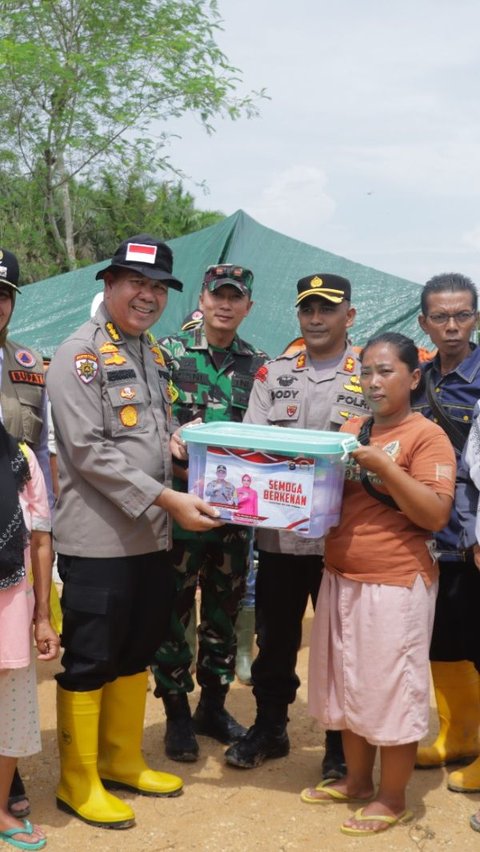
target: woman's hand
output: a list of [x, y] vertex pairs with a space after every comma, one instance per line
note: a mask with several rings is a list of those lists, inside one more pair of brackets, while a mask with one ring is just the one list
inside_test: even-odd
[[349, 453], [360, 466], [370, 472], [381, 476], [382, 474], [389, 465], [393, 464], [392, 460], [384, 450], [374, 445], [362, 445]]
[[38, 652], [38, 659], [42, 661], [49, 661], [57, 658], [60, 650], [60, 641], [59, 637], [53, 629], [47, 616], [40, 618], [36, 618], [34, 625], [34, 631], [35, 641]]

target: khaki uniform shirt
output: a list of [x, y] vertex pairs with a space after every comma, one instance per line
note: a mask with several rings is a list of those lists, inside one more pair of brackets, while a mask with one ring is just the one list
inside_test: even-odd
[[[290, 428], [298, 428], [331, 431], [338, 431], [342, 423], [353, 415], [361, 415], [368, 412], [362, 393], [359, 380], [359, 363], [357, 355], [349, 344], [340, 362], [329, 370], [316, 371], [305, 351], [282, 355], [264, 365], [257, 372], [244, 422], [265, 425], [269, 424]], [[322, 555], [324, 548], [324, 540], [303, 538], [291, 532], [265, 529], [257, 529], [258, 548], [269, 552], [290, 553], [294, 555]]]
[[60, 491], [54, 526], [55, 549], [61, 554], [99, 558], [137, 555], [167, 549], [170, 545], [170, 532], [167, 514], [161, 508], [151, 505], [166, 485], [171, 487], [171, 458], [169, 444], [171, 422], [169, 380], [161, 353], [152, 336], [131, 337], [117, 330], [102, 303], [94, 317], [84, 324], [61, 345], [51, 363], [47, 376], [48, 393], [51, 401], [56, 436]]
[[24, 441], [33, 449], [45, 479], [48, 494], [50, 509], [54, 504], [54, 498], [52, 489], [48, 443], [48, 423], [47, 400], [42, 356], [34, 350], [8, 338], [0, 350], [1, 379], [0, 384], [0, 418], [8, 432], [19, 441]]

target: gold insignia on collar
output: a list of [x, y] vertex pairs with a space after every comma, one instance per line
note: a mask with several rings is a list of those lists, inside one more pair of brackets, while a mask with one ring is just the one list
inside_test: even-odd
[[303, 351], [298, 357], [296, 363], [296, 367], [297, 369], [301, 369], [305, 367], [306, 361], [306, 355]]
[[110, 338], [115, 342], [120, 341], [121, 337], [113, 322], [109, 321], [106, 324], [105, 328]]
[[169, 399], [170, 403], [172, 404], [178, 399], [179, 395], [179, 391], [173, 383], [170, 378], [167, 385], [167, 392]]
[[312, 288], [317, 288], [322, 286], [323, 285], [323, 281], [318, 275], [311, 279], [310, 286]]
[[355, 362], [352, 356], [347, 356], [344, 363], [343, 368], [345, 372], [347, 372], [352, 373], [354, 369], [355, 365]]
[[159, 365], [164, 366], [165, 366], [165, 362], [164, 357], [160, 349], [157, 345], [150, 347], [150, 350], [154, 356], [154, 362]]

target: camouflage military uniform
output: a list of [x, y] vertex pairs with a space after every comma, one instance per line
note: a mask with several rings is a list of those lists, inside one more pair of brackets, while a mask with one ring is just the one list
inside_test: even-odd
[[[201, 612], [197, 669], [197, 680], [202, 687], [215, 689], [234, 680], [236, 641], [234, 626], [244, 588], [248, 564], [250, 530], [232, 524], [206, 533], [190, 533], [173, 524], [173, 559], [176, 570], [177, 596], [169, 637], [157, 651], [153, 668], [157, 696], [193, 691], [194, 685], [189, 669], [192, 657], [185, 635], [194, 601], [198, 578], [201, 586]], [[246, 411], [255, 373], [267, 358], [266, 354], [236, 336], [228, 349], [220, 349], [208, 345], [203, 327], [198, 327], [158, 341], [173, 382], [173, 406], [175, 418], [182, 424], [200, 416], [204, 422], [219, 421], [241, 421]], [[174, 483], [176, 490], [186, 490], [186, 483], [178, 479]]]

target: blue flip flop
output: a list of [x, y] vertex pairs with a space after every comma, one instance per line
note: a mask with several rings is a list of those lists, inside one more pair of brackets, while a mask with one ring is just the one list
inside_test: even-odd
[[23, 819], [23, 827], [10, 829], [0, 832], [0, 839], [18, 849], [27, 850], [39, 850], [44, 848], [47, 842], [46, 838], [42, 838], [37, 841], [32, 842], [28, 842], [14, 839], [16, 835], [21, 834], [33, 835], [34, 829], [31, 823], [27, 819]]

